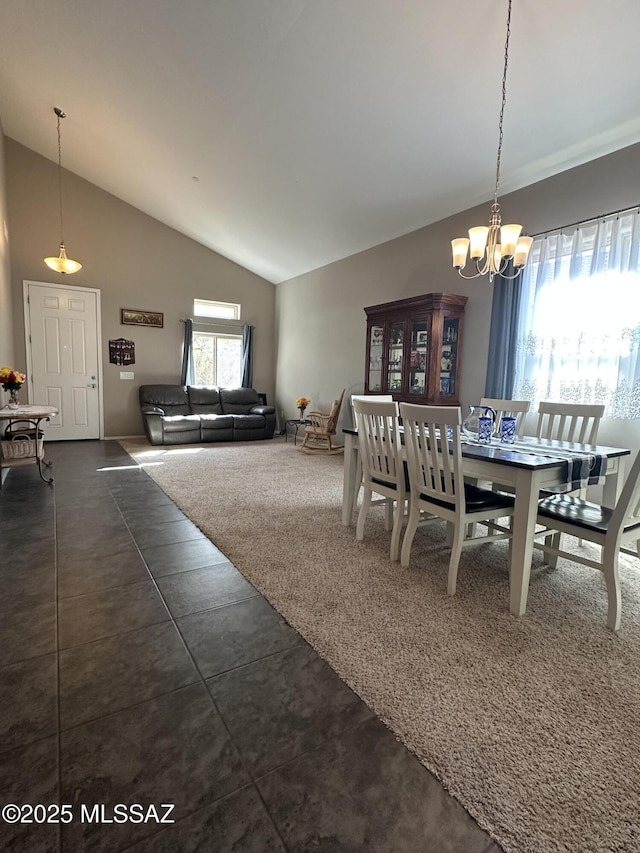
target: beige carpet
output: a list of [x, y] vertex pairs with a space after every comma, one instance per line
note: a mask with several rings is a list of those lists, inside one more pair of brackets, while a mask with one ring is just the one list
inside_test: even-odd
[[640, 574], [632, 558], [625, 558], [622, 572], [623, 625], [618, 636], [606, 629], [606, 597], [602, 577], [594, 570], [561, 561], [556, 572], [542, 566], [539, 556], [532, 575], [527, 614], [519, 619], [509, 616], [506, 544], [489, 544], [462, 552], [456, 597], [446, 597], [447, 552], [441, 527], [418, 530], [409, 570], [390, 563], [381, 509], [373, 512], [362, 543], [356, 543], [354, 529], [341, 527], [342, 457], [307, 457], [279, 439], [274, 441], [172, 449], [152, 448], [142, 442], [121, 442], [165, 491], [314, 647], [507, 851], [593, 853], [640, 850]]

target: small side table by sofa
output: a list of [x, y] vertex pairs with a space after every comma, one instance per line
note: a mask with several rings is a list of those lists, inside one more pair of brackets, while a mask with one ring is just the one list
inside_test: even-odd
[[294, 447], [297, 443], [297, 435], [300, 428], [304, 426], [311, 425], [312, 421], [308, 419], [291, 419], [285, 421], [285, 441], [288, 441], [288, 427], [291, 426], [295, 427], [294, 438]]
[[53, 484], [53, 478], [46, 478], [43, 473], [42, 466], [50, 467], [51, 463], [44, 461], [44, 448], [43, 441], [40, 437], [40, 423], [58, 414], [58, 408], [51, 406], [27, 405], [21, 405], [17, 408], [12, 409], [7, 406], [0, 409], [0, 431], [4, 432], [2, 421], [8, 421], [10, 426], [13, 421], [24, 423], [24, 430], [20, 429], [19, 432], [23, 432], [30, 437], [12, 440], [11, 444], [28, 444], [27, 453], [14, 456], [5, 457], [3, 452], [2, 463], [9, 466], [26, 462], [36, 462], [41, 480], [49, 484]]

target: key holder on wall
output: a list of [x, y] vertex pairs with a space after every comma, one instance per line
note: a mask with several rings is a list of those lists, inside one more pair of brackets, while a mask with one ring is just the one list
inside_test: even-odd
[[109, 363], [117, 365], [133, 365], [135, 362], [135, 342], [123, 338], [115, 339], [109, 341]]

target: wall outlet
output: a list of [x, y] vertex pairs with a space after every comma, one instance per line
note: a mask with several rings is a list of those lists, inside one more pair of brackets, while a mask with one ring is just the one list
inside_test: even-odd
[[120, 379], [123, 380], [133, 380], [134, 378], [134, 372], [130, 372], [120, 371]]

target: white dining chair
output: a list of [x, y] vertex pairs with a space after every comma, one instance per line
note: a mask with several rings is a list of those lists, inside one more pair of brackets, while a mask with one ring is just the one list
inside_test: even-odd
[[532, 402], [525, 400], [512, 400], [483, 397], [480, 402], [480, 406], [490, 406], [496, 413], [496, 417], [494, 427], [494, 436], [500, 436], [500, 426], [503, 417], [508, 416], [516, 418], [516, 435], [521, 435], [525, 416], [529, 411]]
[[[536, 533], [536, 537], [543, 535], [546, 539], [543, 543], [535, 542], [533, 546], [551, 557], [547, 564], [556, 569], [558, 557], [597, 569], [604, 574], [608, 600], [607, 626], [617, 632], [621, 621], [621, 596], [618, 564], [619, 552], [640, 557], [640, 452], [636, 457], [614, 510], [573, 495], [552, 495], [539, 502], [537, 522], [545, 528]], [[600, 545], [600, 559], [593, 559], [561, 549], [561, 534], [566, 534]], [[624, 547], [633, 542], [633, 549]]]
[[[391, 561], [398, 561], [401, 532], [406, 511], [406, 488], [405, 473], [402, 455], [397, 403], [390, 401], [373, 401], [366, 399], [356, 399], [353, 403], [358, 434], [359, 453], [362, 469], [363, 496], [356, 526], [356, 540], [363, 541], [366, 520], [371, 506], [382, 504], [386, 507], [386, 528], [390, 526], [389, 522], [393, 519], [390, 552]], [[373, 494], [380, 496], [374, 500]]]
[[[353, 426], [357, 429], [355, 412], [353, 408], [354, 401], [358, 400], [388, 402], [393, 402], [393, 395], [351, 395], [352, 417]], [[352, 510], [352, 514], [357, 511], [357, 507], [359, 495], [362, 484], [362, 468], [360, 458], [358, 453], [356, 481], [357, 485], [354, 491], [354, 498]], [[391, 529], [390, 523], [388, 528]]]
[[[605, 405], [558, 403], [545, 401], [539, 403], [536, 436], [540, 438], [582, 443], [595, 445], [601, 419], [604, 413]], [[587, 493], [587, 488], [582, 488], [572, 493], [585, 500]], [[540, 496], [547, 497], [550, 492], [542, 491]]]
[[[386, 402], [393, 402], [393, 396], [390, 394], [386, 395], [351, 395], [351, 403], [352, 409], [355, 401], [363, 401]], [[353, 413], [353, 421], [355, 426], [355, 410]]]
[[553, 440], [558, 440], [588, 444], [596, 444], [599, 427], [605, 409], [604, 405], [561, 403], [544, 401], [539, 403], [536, 430], [536, 437]]
[[448, 595], [455, 595], [459, 560], [463, 547], [511, 538], [511, 531], [494, 533], [484, 536], [467, 535], [467, 531], [475, 531], [475, 523], [486, 524], [490, 519], [513, 516], [514, 498], [466, 483], [463, 479], [461, 437], [462, 416], [460, 407], [425, 406], [400, 402], [400, 415], [403, 422], [410, 491], [409, 500], [409, 515], [401, 552], [401, 565], [409, 566], [412, 545], [418, 526], [423, 522], [429, 523], [437, 519], [443, 519], [454, 525], [448, 576]]

